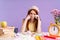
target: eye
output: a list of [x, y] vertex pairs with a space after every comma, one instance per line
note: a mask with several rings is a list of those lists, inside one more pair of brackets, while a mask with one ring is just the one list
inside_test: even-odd
[[30, 14], [32, 14], [31, 12]]
[[34, 13], [29, 13], [32, 14], [37, 15]]

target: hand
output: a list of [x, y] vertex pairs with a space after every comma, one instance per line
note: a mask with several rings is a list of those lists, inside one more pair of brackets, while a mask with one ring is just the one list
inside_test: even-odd
[[30, 15], [29, 14], [26, 18], [26, 20], [29, 20], [30, 19]]
[[39, 15], [35, 15], [35, 18], [38, 19], [39, 19]]

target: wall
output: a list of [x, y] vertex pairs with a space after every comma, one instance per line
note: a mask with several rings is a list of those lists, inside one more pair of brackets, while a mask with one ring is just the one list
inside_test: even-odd
[[34, 5], [38, 6], [40, 11], [39, 10], [39, 15], [41, 19], [42, 23], [42, 31], [46, 32], [47, 30], [48, 32], [48, 27], [50, 24], [50, 22], [54, 22], [54, 18], [53, 17], [50, 13], [51, 10], [55, 8], [60, 9], [60, 0], [0, 0], [0, 21], [7, 21], [9, 26], [14, 26], [19, 28], [19, 32], [20, 31], [22, 23], [22, 19], [25, 18], [25, 17], [27, 13], [28, 9]]

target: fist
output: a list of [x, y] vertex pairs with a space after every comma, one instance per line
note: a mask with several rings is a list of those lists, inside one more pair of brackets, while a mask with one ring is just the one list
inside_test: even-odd
[[38, 19], [40, 17], [37, 15], [35, 15], [35, 18]]
[[29, 14], [26, 18], [26, 20], [29, 20], [30, 19], [30, 15]]

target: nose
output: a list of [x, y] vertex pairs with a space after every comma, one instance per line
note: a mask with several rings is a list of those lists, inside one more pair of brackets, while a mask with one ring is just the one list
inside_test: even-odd
[[32, 14], [33, 16], [35, 15], [33, 14]]
[[31, 14], [31, 17], [34, 18], [34, 14]]
[[34, 14], [32, 14], [32, 17], [34, 17]]

